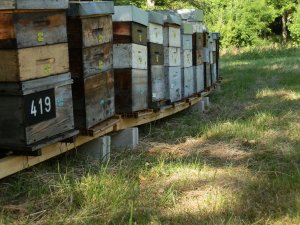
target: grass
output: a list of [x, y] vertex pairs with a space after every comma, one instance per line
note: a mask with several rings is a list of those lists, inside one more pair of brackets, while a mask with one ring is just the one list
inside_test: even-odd
[[141, 143], [136, 152], [114, 153], [110, 162], [105, 164], [86, 159], [71, 153], [44, 163], [0, 181], [0, 224], [188, 224], [300, 224], [300, 75], [300, 49], [265, 49], [232, 54], [228, 53], [222, 57], [222, 75], [224, 79], [221, 91], [214, 93], [211, 97], [212, 106], [205, 114], [184, 112], [166, 119], [141, 127]]

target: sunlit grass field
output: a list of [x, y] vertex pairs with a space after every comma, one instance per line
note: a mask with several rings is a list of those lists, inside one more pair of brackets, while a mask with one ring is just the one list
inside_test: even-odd
[[0, 224], [185, 224], [300, 224], [300, 49], [266, 49], [248, 51], [238, 54], [225, 54], [221, 60], [222, 66], [221, 71], [223, 82], [221, 90], [211, 95], [211, 107], [204, 113], [194, 113], [187, 111], [163, 120], [140, 127], [141, 143], [136, 151], [115, 152], [109, 162], [102, 164], [72, 153], [49, 161], [0, 181]]

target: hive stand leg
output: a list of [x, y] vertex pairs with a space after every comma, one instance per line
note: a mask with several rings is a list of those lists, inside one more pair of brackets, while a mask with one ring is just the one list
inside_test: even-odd
[[131, 150], [135, 148], [138, 145], [139, 141], [139, 132], [137, 127], [133, 127], [135, 128], [129, 128], [118, 132], [114, 134], [112, 134], [111, 139], [111, 144], [113, 149], [122, 150]]
[[78, 148], [78, 154], [85, 156], [93, 160], [98, 160], [104, 162], [109, 160], [110, 158], [111, 141], [111, 137], [109, 136], [105, 136], [98, 138], [83, 145]]

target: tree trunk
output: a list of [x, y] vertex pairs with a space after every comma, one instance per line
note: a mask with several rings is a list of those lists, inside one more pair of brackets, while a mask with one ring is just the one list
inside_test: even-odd
[[288, 37], [287, 24], [287, 16], [288, 16], [286, 11], [285, 11], [282, 16], [282, 33], [283, 43], [286, 44], [287, 42]]

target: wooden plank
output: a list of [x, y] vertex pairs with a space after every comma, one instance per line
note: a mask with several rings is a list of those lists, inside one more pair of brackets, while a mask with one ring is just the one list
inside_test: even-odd
[[134, 43], [140, 45], [147, 45], [147, 27], [143, 25], [137, 23], [131, 22], [114, 22], [113, 25], [113, 29], [114, 43]]
[[0, 4], [0, 8], [1, 10], [6, 9], [14, 9], [15, 7], [15, 2], [11, 0], [1, 0]]

